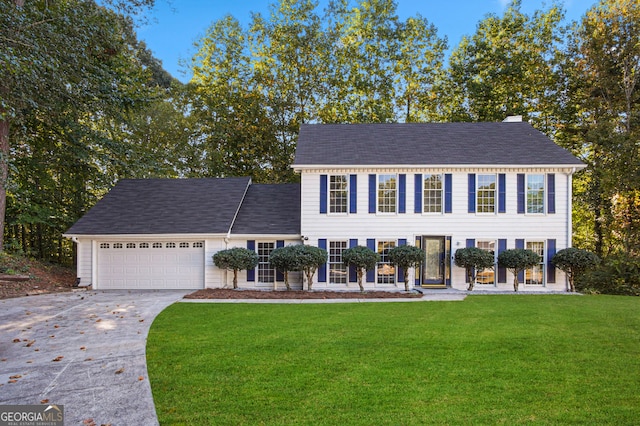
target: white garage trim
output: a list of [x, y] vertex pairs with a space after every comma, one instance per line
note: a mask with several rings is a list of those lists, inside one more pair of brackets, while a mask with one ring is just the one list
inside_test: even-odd
[[101, 241], [96, 243], [97, 249], [97, 289], [199, 289], [204, 288], [204, 241], [170, 241], [164, 240], [130, 241]]

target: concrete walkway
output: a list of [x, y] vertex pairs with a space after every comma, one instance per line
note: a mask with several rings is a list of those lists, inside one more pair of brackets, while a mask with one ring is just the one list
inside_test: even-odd
[[189, 291], [84, 291], [80, 292], [25, 297], [0, 301], [0, 405], [45, 403], [64, 405], [65, 425], [101, 424], [120, 425], [158, 425], [146, 367], [145, 348], [149, 328], [156, 315], [169, 305], [183, 297]]

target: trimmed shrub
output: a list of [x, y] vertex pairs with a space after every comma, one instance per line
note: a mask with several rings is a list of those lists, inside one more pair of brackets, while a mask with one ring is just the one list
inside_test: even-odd
[[518, 292], [518, 274], [523, 271], [540, 263], [542, 259], [538, 254], [530, 250], [524, 249], [508, 249], [499, 254], [498, 259], [498, 264], [503, 267], [507, 268], [514, 276], [514, 291]]
[[317, 247], [306, 245], [295, 245], [295, 254], [301, 271], [303, 272], [307, 279], [308, 286], [308, 290], [312, 290], [313, 281], [313, 277], [318, 267], [327, 262], [328, 255], [326, 250]]
[[569, 290], [573, 293], [575, 290], [574, 280], [584, 274], [587, 270], [595, 268], [600, 262], [599, 257], [590, 251], [570, 247], [559, 251], [552, 257], [552, 263], [559, 269], [566, 273], [569, 283]]
[[456, 266], [466, 268], [467, 282], [469, 283], [468, 290], [472, 292], [476, 279], [476, 274], [478, 270], [482, 270], [490, 268], [494, 268], [494, 253], [475, 247], [468, 247], [456, 250], [454, 257], [454, 262]]
[[237, 274], [239, 270], [247, 270], [255, 268], [258, 263], [258, 256], [254, 251], [237, 247], [219, 251], [213, 255], [213, 262], [217, 267], [222, 269], [233, 270], [234, 275], [233, 280], [233, 288], [237, 290]]
[[299, 258], [298, 254], [299, 250], [298, 245], [290, 245], [292, 246], [279, 247], [272, 251], [269, 258], [270, 265], [279, 271], [283, 273], [287, 290], [291, 290], [288, 278], [288, 273], [291, 271], [298, 271], [302, 268], [299, 263]]
[[353, 265], [356, 269], [359, 287], [361, 291], [365, 291], [362, 282], [362, 278], [364, 271], [374, 269], [380, 257], [377, 253], [365, 246], [356, 246], [343, 251], [342, 256], [343, 263], [348, 266]]
[[425, 255], [422, 249], [414, 246], [406, 245], [395, 247], [388, 252], [388, 257], [391, 263], [392, 263], [403, 269], [403, 278], [405, 286], [405, 291], [409, 291], [408, 276], [409, 269], [419, 267], [423, 260]]

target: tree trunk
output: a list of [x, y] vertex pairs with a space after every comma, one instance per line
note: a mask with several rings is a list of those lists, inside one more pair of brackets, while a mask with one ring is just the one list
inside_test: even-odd
[[284, 279], [286, 288], [288, 291], [291, 290], [288, 278], [288, 272], [286, 269], [284, 272]]
[[237, 277], [238, 271], [239, 270], [235, 269], [232, 271], [234, 272], [233, 283], [233, 288], [236, 289], [237, 289]]
[[358, 268], [357, 273], [358, 278], [358, 282], [360, 289], [361, 292], [364, 292], [364, 288], [362, 283], [363, 271], [361, 268]]
[[468, 267], [467, 270], [467, 278], [469, 283], [467, 291], [473, 291], [475, 279], [474, 279], [472, 271], [472, 268]]
[[408, 275], [408, 271], [409, 267], [405, 268], [403, 272], [404, 272], [404, 277], [405, 291], [409, 291]]
[[305, 273], [307, 279], [308, 287], [308, 291], [310, 291], [312, 290], [313, 280], [313, 271], [309, 270], [308, 269]]
[[518, 275], [519, 271], [515, 270], [514, 273], [514, 291], [517, 292], [518, 290], [519, 283], [518, 280]]
[[1, 118], [6, 112], [2, 107], [0, 110], [0, 252], [4, 250], [4, 233], [6, 210], [6, 186], [8, 175], [9, 145], [9, 122], [5, 119]]

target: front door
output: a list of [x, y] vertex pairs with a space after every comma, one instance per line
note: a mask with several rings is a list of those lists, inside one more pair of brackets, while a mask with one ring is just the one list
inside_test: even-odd
[[447, 261], [447, 250], [445, 237], [436, 237], [424, 236], [421, 243], [425, 253], [425, 259], [422, 270], [422, 287], [446, 287], [446, 276], [448, 272]]

